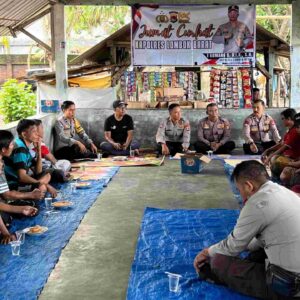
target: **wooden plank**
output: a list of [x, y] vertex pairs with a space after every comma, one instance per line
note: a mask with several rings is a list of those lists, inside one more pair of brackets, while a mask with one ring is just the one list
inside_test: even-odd
[[[138, 2], [135, 0], [120, 0], [116, 1], [106, 0], [58, 0], [62, 3], [66, 5], [127, 5], [125, 4], [132, 5]], [[261, 5], [278, 4], [291, 4], [293, 0], [237, 0], [233, 3], [238, 5], [245, 4], [257, 4]], [[183, 4], [212, 4], [213, 1], [209, 0], [186, 0]], [[154, 2], [157, 4], [182, 4], [182, 0], [158, 0]], [[232, 0], [218, 0], [217, 3], [221, 5], [231, 5], [233, 4]], [[149, 4], [149, 1], [145, 0], [140, 0], [138, 4]]]

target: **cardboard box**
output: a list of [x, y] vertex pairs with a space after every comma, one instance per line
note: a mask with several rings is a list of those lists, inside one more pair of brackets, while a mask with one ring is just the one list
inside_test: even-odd
[[128, 104], [127, 108], [130, 109], [143, 109], [147, 108], [147, 106], [149, 103], [150, 102], [142, 101], [128, 101], [127, 104]]
[[183, 155], [185, 156], [181, 156], [181, 172], [185, 174], [196, 174], [200, 173], [203, 168], [203, 164], [200, 160], [198, 156], [194, 155]]
[[169, 97], [174, 96], [183, 97], [184, 95], [184, 89], [180, 87], [178, 88], [163, 88], [163, 93], [164, 97]]
[[206, 108], [209, 103], [210, 102], [198, 101], [194, 101], [193, 104], [195, 109], [201, 109], [205, 108], [206, 110]]
[[201, 172], [204, 166], [204, 164], [206, 164], [210, 163], [211, 159], [208, 157], [204, 155], [186, 154], [181, 156], [181, 172], [185, 174], [197, 174]]

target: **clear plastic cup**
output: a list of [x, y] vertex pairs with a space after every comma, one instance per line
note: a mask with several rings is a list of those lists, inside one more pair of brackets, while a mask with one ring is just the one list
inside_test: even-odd
[[21, 242], [19, 241], [11, 241], [10, 243], [13, 257], [14, 256], [19, 256], [20, 254], [20, 248]]
[[134, 157], [135, 155], [135, 151], [130, 149], [129, 157], [130, 155], [130, 157]]
[[180, 277], [182, 277], [181, 275], [167, 272], [165, 273], [168, 275], [169, 281], [169, 291], [174, 292], [178, 292], [179, 288], [179, 283]]
[[50, 197], [48, 197], [44, 199], [45, 203], [45, 207], [47, 211], [51, 211], [52, 209], [52, 198]]
[[21, 243], [21, 245], [23, 245], [25, 241], [25, 232], [22, 230], [17, 231], [15, 232], [17, 240], [18, 241], [22, 242]]
[[97, 159], [100, 160], [102, 159], [102, 153], [97, 153]]
[[76, 190], [76, 182], [71, 182], [70, 185], [70, 189], [72, 195]]
[[207, 151], [207, 155], [210, 159], [212, 157], [213, 153], [213, 152], [214, 151], [211, 150]]

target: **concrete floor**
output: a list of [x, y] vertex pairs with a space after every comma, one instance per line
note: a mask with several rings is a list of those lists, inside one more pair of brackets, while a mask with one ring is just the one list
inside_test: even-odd
[[142, 167], [122, 168], [109, 185], [99, 197], [93, 206], [88, 212], [67, 246], [63, 251], [58, 263], [52, 273], [39, 299], [44, 300], [92, 299], [109, 300], [125, 299], [131, 264], [134, 256], [137, 238], [139, 233], [141, 220], [146, 206], [164, 208], [220, 208], [237, 209], [238, 205], [231, 191], [221, 163], [213, 160], [200, 175], [183, 175], [180, 171], [180, 162], [167, 160], [162, 167]]

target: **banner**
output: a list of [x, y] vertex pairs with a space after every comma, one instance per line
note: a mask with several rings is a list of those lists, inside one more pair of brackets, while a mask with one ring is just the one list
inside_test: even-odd
[[255, 9], [255, 5], [248, 4], [244, 5], [213, 5], [177, 6], [155, 5], [133, 6], [132, 11], [132, 61], [134, 66], [155, 66], [166, 65], [181, 66], [212, 65], [245, 66], [255, 65], [255, 47], [256, 33], [255, 18], [256, 14]]

